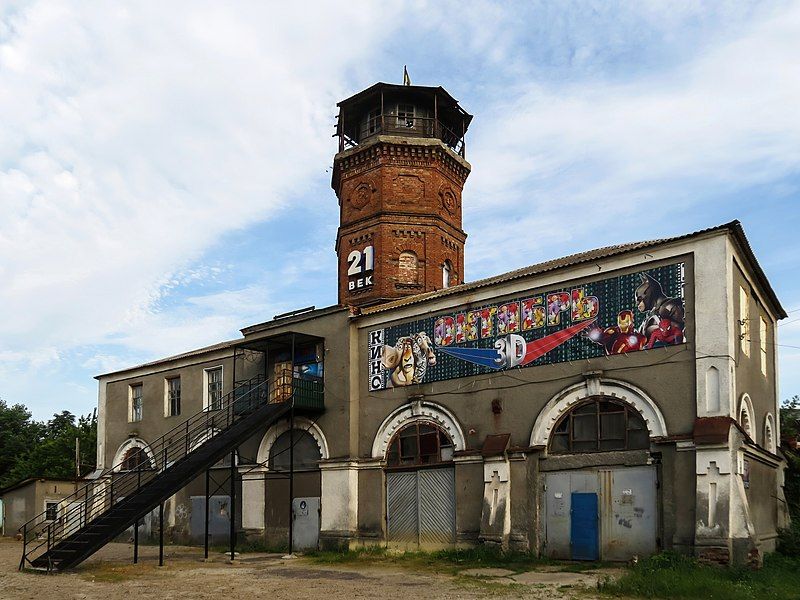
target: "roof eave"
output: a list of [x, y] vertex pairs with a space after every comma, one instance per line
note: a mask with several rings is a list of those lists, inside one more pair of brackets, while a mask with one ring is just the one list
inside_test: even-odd
[[762, 291], [766, 296], [776, 314], [778, 320], [787, 318], [788, 314], [782, 305], [758, 261], [741, 224], [737, 219], [729, 224], [734, 239], [737, 243], [740, 251], [748, 262], [751, 269], [757, 280]]

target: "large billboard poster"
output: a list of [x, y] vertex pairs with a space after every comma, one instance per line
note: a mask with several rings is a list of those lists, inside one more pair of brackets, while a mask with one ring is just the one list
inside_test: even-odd
[[375, 390], [464, 377], [517, 367], [535, 366], [625, 353], [684, 343], [685, 316], [684, 305], [684, 263], [677, 263], [571, 287], [558, 288], [542, 293], [530, 293], [511, 300], [457, 310], [386, 328], [368, 331], [368, 358], [369, 390]]

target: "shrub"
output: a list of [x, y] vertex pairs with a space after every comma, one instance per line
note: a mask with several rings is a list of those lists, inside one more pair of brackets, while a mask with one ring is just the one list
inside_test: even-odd
[[778, 541], [777, 548], [778, 552], [785, 556], [796, 557], [800, 557], [800, 519], [793, 519], [789, 527], [779, 530], [778, 535]]

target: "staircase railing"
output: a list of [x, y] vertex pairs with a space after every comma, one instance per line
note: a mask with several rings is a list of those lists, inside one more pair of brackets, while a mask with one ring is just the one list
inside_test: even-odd
[[[261, 375], [243, 382], [223, 397], [181, 423], [150, 444], [148, 448], [135, 448], [128, 452], [120, 462], [103, 471], [98, 477], [59, 502], [59, 510], [55, 519], [48, 519], [48, 511], [38, 514], [20, 528], [23, 542], [23, 554], [18, 568], [22, 569], [37, 557], [49, 551], [60, 541], [75, 533], [89, 523], [94, 521], [155, 478], [161, 473], [243, 417], [270, 401], [269, 381]], [[283, 397], [280, 401], [288, 401], [291, 397]]]

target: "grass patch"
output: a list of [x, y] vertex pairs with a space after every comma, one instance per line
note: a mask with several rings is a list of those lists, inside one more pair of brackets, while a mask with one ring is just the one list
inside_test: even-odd
[[476, 577], [460, 577], [455, 580], [455, 584], [462, 589], [480, 593], [484, 596], [499, 596], [508, 597], [516, 594], [520, 596], [530, 591], [530, 586], [517, 583], [503, 583], [488, 579]]
[[454, 574], [467, 569], [480, 568], [502, 568], [518, 573], [533, 570], [544, 565], [555, 566], [558, 570], [579, 572], [597, 568], [602, 565], [595, 563], [565, 563], [537, 557], [531, 553], [509, 551], [504, 552], [498, 548], [482, 546], [464, 549], [449, 549], [430, 552], [393, 552], [381, 546], [370, 546], [347, 551], [322, 551], [307, 553], [308, 559], [316, 563], [326, 564], [387, 565]]
[[346, 551], [315, 551], [307, 552], [303, 554], [313, 562], [323, 564], [343, 564], [363, 562], [385, 562], [389, 561], [393, 558], [384, 546], [366, 546]]
[[700, 565], [693, 558], [671, 553], [664, 553], [644, 560], [617, 579], [601, 582], [600, 591], [606, 595], [617, 596], [668, 599], [702, 599], [749, 600], [756, 598], [767, 600], [780, 600], [800, 598], [800, 559], [774, 554], [766, 556], [763, 569], [757, 570], [730, 567], [726, 568]]
[[134, 579], [153, 572], [156, 567], [149, 565], [128, 565], [122, 566], [111, 564], [100, 563], [82, 571], [80, 575], [82, 579], [87, 581], [111, 583], [118, 583]]

